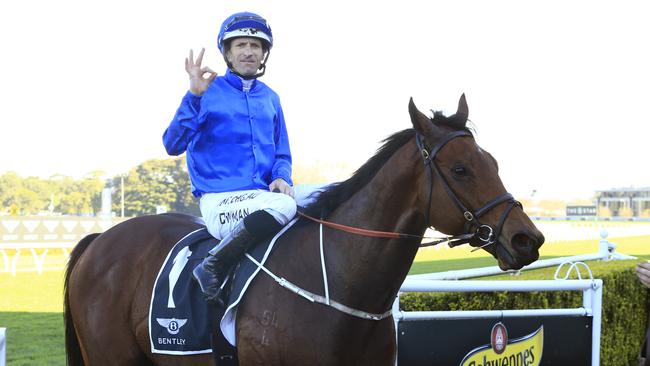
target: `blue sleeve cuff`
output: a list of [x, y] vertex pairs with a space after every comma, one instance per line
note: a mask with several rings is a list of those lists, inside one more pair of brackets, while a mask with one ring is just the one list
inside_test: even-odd
[[199, 116], [201, 105], [201, 96], [197, 96], [188, 91], [183, 98], [181, 105], [177, 113], [177, 116], [181, 126], [188, 128], [194, 131], [198, 130], [199, 126], [197, 117]]
[[199, 109], [200, 111], [200, 106], [201, 96], [197, 96], [188, 90], [186, 94], [183, 99], [188, 102], [189, 105], [198, 113]]
[[289, 185], [293, 186], [293, 183], [291, 177], [291, 171], [285, 168], [278, 168], [274, 173], [272, 179], [272, 181], [278, 178], [281, 178], [286, 181]]

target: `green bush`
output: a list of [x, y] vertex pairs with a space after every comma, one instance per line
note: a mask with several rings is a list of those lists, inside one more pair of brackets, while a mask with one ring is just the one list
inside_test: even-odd
[[[637, 365], [638, 352], [644, 338], [647, 324], [649, 299], [648, 290], [638, 282], [634, 271], [637, 261], [587, 262], [595, 277], [603, 280], [603, 298], [601, 344], [601, 365], [608, 366]], [[549, 292], [514, 293], [498, 292], [454, 293], [403, 293], [400, 299], [401, 310], [410, 311], [447, 310], [497, 310], [559, 308], [573, 308], [582, 306], [582, 293], [578, 291], [555, 291]], [[481, 279], [498, 280], [544, 280], [553, 279], [556, 268], [545, 268], [536, 270], [527, 271], [515, 276], [508, 274]], [[583, 279], [589, 275], [582, 269]], [[570, 278], [576, 278], [575, 271]]]

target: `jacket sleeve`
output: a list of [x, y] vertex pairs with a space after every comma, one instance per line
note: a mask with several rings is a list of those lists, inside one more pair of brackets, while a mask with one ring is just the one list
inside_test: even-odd
[[291, 155], [288, 135], [281, 105], [278, 104], [278, 111], [275, 118], [275, 149], [276, 153], [275, 158], [275, 162], [272, 171], [272, 181], [278, 178], [284, 179], [288, 184], [293, 185], [291, 177], [292, 175], [292, 159]]
[[173, 119], [163, 135], [163, 143], [168, 154], [171, 155], [179, 155], [186, 151], [188, 145], [197, 132], [199, 128], [201, 116], [200, 113], [200, 107], [201, 97], [196, 96], [188, 91], [184, 97]]

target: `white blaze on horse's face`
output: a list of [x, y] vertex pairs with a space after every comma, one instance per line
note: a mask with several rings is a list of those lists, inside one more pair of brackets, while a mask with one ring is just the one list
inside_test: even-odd
[[232, 39], [229, 49], [226, 53], [226, 57], [236, 72], [244, 76], [250, 76], [255, 75], [263, 60], [264, 52], [261, 40], [255, 38], [243, 37]]

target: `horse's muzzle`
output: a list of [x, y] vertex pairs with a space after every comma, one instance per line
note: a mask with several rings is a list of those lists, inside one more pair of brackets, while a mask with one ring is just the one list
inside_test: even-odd
[[524, 266], [532, 263], [539, 258], [539, 250], [545, 239], [542, 233], [537, 230], [528, 230], [514, 234], [511, 238], [508, 244], [502, 244], [503, 242], [498, 243], [494, 253], [498, 261], [499, 267], [503, 270], [513, 269], [518, 270]]

